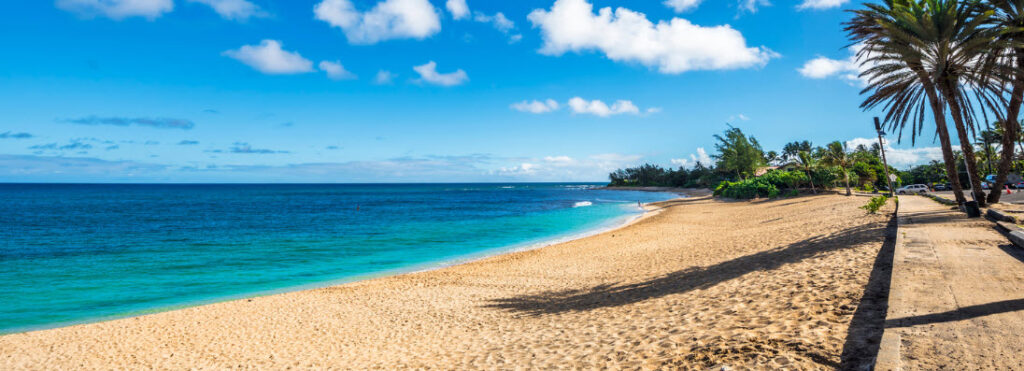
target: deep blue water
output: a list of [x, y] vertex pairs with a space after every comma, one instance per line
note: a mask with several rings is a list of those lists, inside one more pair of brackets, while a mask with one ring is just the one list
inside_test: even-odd
[[641, 212], [636, 203], [676, 198], [675, 194], [597, 190], [583, 184], [228, 185], [122, 185], [0, 184], [0, 334], [145, 313], [172, 308], [425, 268], [614, 226]]

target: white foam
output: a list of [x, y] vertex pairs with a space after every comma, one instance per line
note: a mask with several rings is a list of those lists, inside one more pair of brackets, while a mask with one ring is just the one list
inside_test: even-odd
[[581, 202], [576, 202], [573, 206], [574, 208], [578, 207], [582, 207], [591, 206], [592, 204], [592, 202], [588, 201], [579, 201]]

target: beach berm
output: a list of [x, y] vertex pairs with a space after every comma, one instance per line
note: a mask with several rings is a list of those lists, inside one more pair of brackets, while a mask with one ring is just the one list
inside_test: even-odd
[[228, 368], [297, 369], [554, 369], [705, 369], [709, 367], [818, 369], [872, 362], [871, 356], [856, 352], [872, 333], [850, 328], [882, 246], [891, 214], [867, 215], [861, 208], [865, 198], [822, 195], [773, 200], [723, 201], [702, 197], [673, 200], [652, 205], [661, 211], [625, 227], [594, 236], [529, 251], [508, 254], [437, 270], [375, 279], [326, 288], [244, 299], [118, 320], [2, 336], [0, 340], [0, 369], [223, 369]]

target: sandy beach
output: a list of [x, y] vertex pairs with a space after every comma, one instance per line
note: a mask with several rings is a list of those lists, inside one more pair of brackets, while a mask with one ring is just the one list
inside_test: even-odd
[[878, 309], [862, 302], [891, 217], [867, 214], [859, 208], [867, 198], [826, 195], [750, 202], [725, 202], [702, 197], [669, 201], [652, 205], [661, 210], [618, 230], [534, 250], [503, 255], [438, 270], [383, 278], [330, 287], [227, 302], [143, 316], [0, 337], [0, 369], [223, 369], [228, 368], [297, 369], [539, 369], [562, 368], [589, 369], [705, 369], [709, 367], [819, 369], [870, 363], [872, 339], [881, 334], [855, 320], [856, 313]]

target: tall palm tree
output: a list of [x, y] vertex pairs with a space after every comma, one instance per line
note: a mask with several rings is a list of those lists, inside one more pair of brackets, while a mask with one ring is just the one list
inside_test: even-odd
[[945, 113], [945, 103], [939, 95], [937, 79], [927, 69], [931, 60], [927, 48], [915, 34], [915, 30], [922, 29], [924, 12], [915, 0], [883, 0], [881, 4], [865, 3], [866, 9], [854, 11], [854, 17], [845, 23], [845, 30], [858, 47], [857, 56], [863, 70], [860, 75], [868, 80], [868, 85], [861, 93], [871, 93], [860, 106], [865, 110], [881, 106], [886, 112], [884, 120], [891, 130], [898, 131], [898, 141], [902, 138], [903, 130], [910, 124], [912, 145], [922, 132], [926, 108], [930, 110], [933, 115], [944, 161], [945, 169], [957, 202], [960, 206], [966, 202], [956, 169]]
[[819, 166], [818, 160], [812, 156], [810, 152], [806, 151], [801, 151], [797, 153], [797, 161], [801, 170], [805, 172], [810, 182], [812, 193], [816, 194], [815, 186], [813, 180], [813, 171], [817, 169]]
[[[1007, 72], [1002, 80], [1010, 85], [1009, 99], [1006, 104], [1005, 115], [1000, 121], [1002, 130], [1000, 159], [993, 186], [993, 190], [1002, 188], [1012, 165], [1014, 154], [1014, 142], [1021, 130], [1018, 118], [1024, 98], [1024, 0], [988, 0], [985, 2], [995, 10], [992, 20], [996, 27], [1002, 31], [1000, 37], [1005, 43], [996, 47], [994, 55], [999, 66]], [[1002, 193], [998, 191], [994, 191], [988, 195], [988, 202], [993, 203], [998, 202]]]
[[822, 161], [825, 165], [833, 166], [841, 169], [844, 177], [846, 192], [847, 197], [852, 195], [849, 183], [849, 173], [855, 161], [853, 157], [848, 151], [844, 143], [837, 141], [828, 144], [824, 151]]

